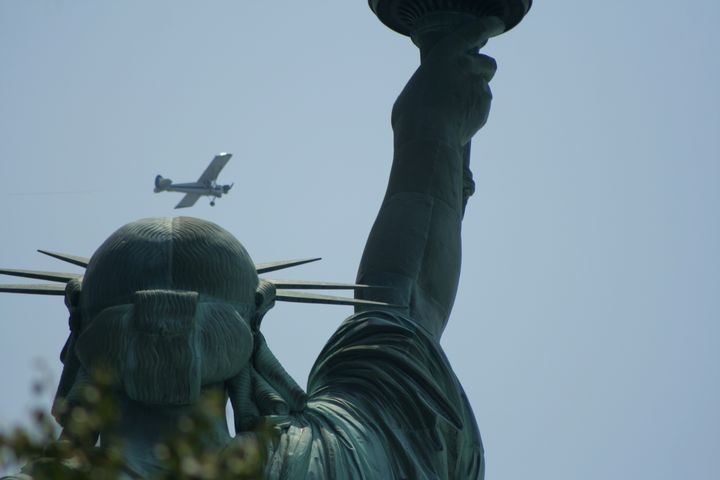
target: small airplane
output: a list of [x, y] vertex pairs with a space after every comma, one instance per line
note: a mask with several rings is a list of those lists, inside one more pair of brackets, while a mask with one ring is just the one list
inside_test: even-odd
[[187, 193], [175, 207], [177, 209], [190, 207], [194, 205], [201, 196], [207, 196], [212, 197], [209, 205], [214, 206], [216, 198], [220, 198], [223, 194], [227, 194], [234, 184], [226, 185], [220, 185], [216, 184], [216, 180], [220, 172], [225, 166], [231, 157], [232, 153], [219, 153], [213, 159], [209, 165], [196, 182], [188, 183], [173, 183], [171, 179], [162, 177], [161, 175], [156, 175], [154, 192], [157, 193], [165, 191]]

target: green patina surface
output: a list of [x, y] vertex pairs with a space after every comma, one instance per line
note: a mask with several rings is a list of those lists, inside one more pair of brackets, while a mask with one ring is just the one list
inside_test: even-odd
[[266, 477], [281, 479], [405, 478], [412, 479], [482, 479], [485, 466], [479, 432], [465, 395], [438, 342], [450, 316], [458, 284], [461, 260], [461, 225], [466, 202], [474, 188], [469, 168], [469, 140], [486, 123], [492, 98], [488, 84], [495, 71], [495, 61], [476, 52], [489, 38], [505, 30], [503, 23], [491, 17], [462, 23], [441, 21], [437, 29], [427, 27], [415, 41], [423, 48], [423, 61], [395, 103], [392, 120], [396, 148], [386, 194], [368, 239], [358, 271], [357, 284], [384, 287], [356, 290], [356, 313], [343, 323], [320, 354], [310, 376], [307, 393], [286, 373], [266, 344], [260, 331], [261, 319], [281, 297], [273, 283], [258, 278], [256, 266], [240, 243], [228, 232], [209, 222], [191, 218], [138, 220], [119, 229], [92, 255], [84, 278], [67, 278], [65, 297], [71, 316], [71, 334], [63, 353], [64, 371], [58, 390], [54, 412], [61, 425], [67, 427], [71, 410], [98, 367], [110, 373], [113, 387], [109, 393], [119, 409], [120, 422], [91, 434], [89, 446], [99, 439], [103, 449], [122, 444], [129, 475], [145, 477], [164, 473], [153, 447], [177, 434], [181, 421], [197, 404], [214, 395], [232, 403], [237, 439], [231, 440], [222, 408], [210, 420], [203, 441], [209, 450], [221, 451], [238, 439], [257, 439], [258, 426], [271, 427], [276, 434], [259, 441]]

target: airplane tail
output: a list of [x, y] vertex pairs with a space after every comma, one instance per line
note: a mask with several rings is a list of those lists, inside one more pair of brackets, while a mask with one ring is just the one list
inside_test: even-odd
[[155, 187], [154, 192], [156, 193], [161, 192], [165, 190], [172, 184], [172, 180], [167, 178], [162, 177], [161, 175], [157, 175], [155, 178]]

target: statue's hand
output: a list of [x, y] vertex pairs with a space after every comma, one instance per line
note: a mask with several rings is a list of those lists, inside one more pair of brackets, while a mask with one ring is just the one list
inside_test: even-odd
[[414, 74], [396, 101], [392, 113], [392, 124], [397, 144], [420, 139], [434, 139], [453, 145], [464, 146], [485, 123], [488, 117], [492, 96], [488, 83], [496, 72], [496, 62], [488, 56], [477, 53], [477, 49], [484, 45], [489, 37], [502, 33], [505, 25], [496, 17], [487, 17], [464, 27], [442, 39], [435, 45]]

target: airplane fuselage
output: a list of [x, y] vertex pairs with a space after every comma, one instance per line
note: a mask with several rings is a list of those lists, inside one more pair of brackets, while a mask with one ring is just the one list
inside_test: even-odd
[[230, 185], [218, 185], [214, 183], [209, 184], [201, 184], [192, 182], [194, 183], [174, 183], [162, 189], [162, 191], [178, 192], [183, 193], [189, 193], [206, 196], [212, 196], [219, 198], [229, 190]]

